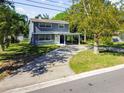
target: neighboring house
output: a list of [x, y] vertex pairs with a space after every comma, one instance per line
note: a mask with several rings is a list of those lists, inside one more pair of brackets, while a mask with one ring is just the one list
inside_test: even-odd
[[113, 36], [112, 38], [112, 42], [123, 42], [123, 40], [118, 36]]
[[17, 40], [22, 41], [24, 40], [24, 35], [23, 34], [19, 34], [17, 37]]
[[124, 33], [120, 35], [119, 35], [122, 41], [124, 42]]
[[78, 39], [78, 44], [80, 44], [80, 33], [70, 33], [69, 30], [69, 23], [65, 21], [52, 20], [44, 19], [30, 19], [30, 23], [29, 30], [30, 28], [29, 35], [29, 39], [31, 44], [55, 44], [62, 45], [64, 44], [65, 46], [66, 42], [67, 36], [76, 36]]

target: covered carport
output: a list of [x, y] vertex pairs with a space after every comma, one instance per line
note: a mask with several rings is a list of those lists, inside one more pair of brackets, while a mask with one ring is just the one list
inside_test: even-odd
[[80, 33], [61, 33], [60, 36], [60, 44], [64, 44], [65, 45], [69, 44], [68, 41], [67, 39], [70, 38], [70, 41], [72, 38], [72, 41], [69, 42], [72, 42], [70, 44], [74, 44], [74, 38], [78, 39], [77, 40], [77, 44], [81, 45], [80, 44]]

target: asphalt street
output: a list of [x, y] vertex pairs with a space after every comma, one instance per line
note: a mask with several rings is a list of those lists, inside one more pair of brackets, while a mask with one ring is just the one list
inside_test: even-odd
[[36, 90], [29, 93], [124, 93], [124, 69], [119, 69], [121, 70], [118, 70], [102, 74], [90, 77], [77, 80], [62, 84], [49, 87], [42, 89]]

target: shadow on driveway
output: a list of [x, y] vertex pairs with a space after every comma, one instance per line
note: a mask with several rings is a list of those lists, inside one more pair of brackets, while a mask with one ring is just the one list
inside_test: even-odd
[[67, 62], [69, 57], [70, 57], [75, 53], [81, 50], [82, 49], [84, 48], [80, 46], [76, 46], [70, 45], [72, 46], [64, 46], [60, 48], [50, 52], [45, 55], [35, 59], [29, 63], [28, 63], [23, 67], [15, 71], [13, 71], [13, 75], [11, 76], [13, 76], [19, 73], [20, 72], [29, 72], [33, 75], [31, 76], [36, 76], [44, 73], [47, 72], [48, 65], [52, 65], [50, 64], [54, 65], [56, 63], [63, 63]]

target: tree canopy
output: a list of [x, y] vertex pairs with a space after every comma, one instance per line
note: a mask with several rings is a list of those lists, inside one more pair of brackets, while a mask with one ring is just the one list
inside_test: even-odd
[[[79, 32], [83, 34], [85, 36], [89, 34], [90, 36], [94, 38], [94, 46], [98, 46], [102, 38], [107, 38], [112, 37], [113, 34], [118, 31], [119, 33], [119, 29], [123, 29], [123, 15], [124, 13], [122, 7], [120, 7], [120, 9], [109, 1], [110, 0], [80, 0], [80, 2], [75, 4], [71, 6], [71, 8], [67, 10], [66, 14], [60, 13], [54, 17], [57, 19], [57, 18], [60, 19], [64, 20], [65, 19], [69, 21], [70, 25], [70, 31], [73, 32]], [[64, 19], [62, 18], [63, 14], [64, 15]], [[112, 41], [110, 40], [109, 40], [110, 42]], [[98, 50], [97, 47], [96, 49]]]
[[66, 12], [62, 12], [58, 14], [51, 19], [55, 20], [67, 20], [68, 13], [65, 11]]
[[[92, 33], [91, 35], [95, 36], [94, 37], [94, 46], [97, 46], [99, 45], [100, 40], [102, 37], [106, 37], [111, 36], [114, 32], [118, 30], [120, 25], [119, 22], [119, 17], [120, 17], [118, 9], [112, 5], [109, 1], [103, 0], [81, 0], [80, 3], [75, 5], [71, 7], [70, 14], [71, 15], [69, 20], [71, 25], [74, 29], [75, 26], [77, 29], [77, 31], [84, 33], [85, 29], [87, 33]], [[98, 53], [98, 49], [95, 47], [95, 48], [97, 51]]]
[[28, 23], [27, 21], [29, 20], [26, 20], [27, 16], [25, 15], [21, 15], [17, 13], [16, 12], [11, 6], [11, 4], [5, 1], [5, 4], [3, 1], [0, 5], [0, 44], [2, 48], [3, 51], [6, 47], [8, 47], [10, 43], [11, 42], [15, 42], [13, 41], [17, 40], [17, 36], [21, 33], [22, 35], [22, 33], [26, 35], [28, 31]]

